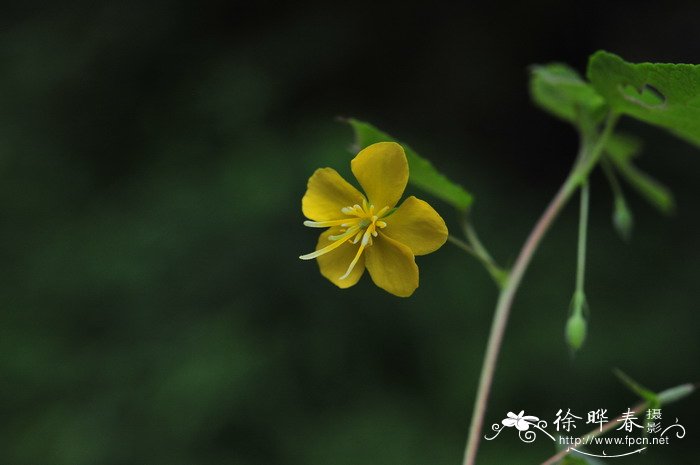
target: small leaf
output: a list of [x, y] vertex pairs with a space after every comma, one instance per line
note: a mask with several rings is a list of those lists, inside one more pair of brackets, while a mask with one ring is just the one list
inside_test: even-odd
[[629, 162], [640, 154], [642, 147], [642, 142], [639, 138], [626, 134], [617, 132], [611, 135], [608, 139], [605, 146], [606, 152], [620, 161]]
[[626, 163], [613, 157], [611, 157], [614, 164], [617, 170], [628, 183], [643, 197], [652, 205], [663, 213], [668, 214], [672, 213], [675, 209], [675, 203], [673, 195], [668, 188], [638, 169], [631, 163]]
[[620, 370], [616, 368], [613, 371], [616, 376], [634, 393], [651, 403], [658, 403], [658, 398], [657, 394], [650, 390], [642, 386], [626, 374]]
[[[405, 151], [409, 166], [409, 182], [418, 188], [425, 191], [463, 211], [467, 210], [473, 200], [472, 195], [459, 185], [451, 181], [437, 170], [428, 160], [422, 157], [405, 144], [401, 143]], [[356, 152], [367, 146], [377, 142], [388, 141], [398, 141], [370, 124], [354, 119], [345, 120], [353, 128], [355, 135]]]
[[589, 462], [584, 458], [579, 456], [577, 457], [574, 456], [569, 454], [570, 455], [565, 456], [561, 463], [561, 465], [589, 465]]
[[[563, 458], [559, 464], [560, 465], [604, 465], [602, 461], [589, 456], [584, 456], [580, 454], [576, 451], [572, 451]], [[579, 450], [585, 450], [584, 446], [580, 446], [576, 448]], [[568, 448], [568, 446], [564, 446], [559, 449], [564, 450]]]
[[584, 457], [580, 455], [575, 456], [570, 453], [564, 457], [564, 459], [560, 463], [560, 465], [598, 465], [603, 463], [590, 457]]
[[587, 74], [588, 78], [597, 92], [605, 99], [612, 110], [663, 128], [700, 147], [700, 65], [644, 63], [636, 64], [628, 63], [618, 56], [604, 51], [598, 51], [590, 57]]
[[641, 142], [637, 139], [630, 136], [619, 134], [615, 134], [609, 138], [605, 147], [605, 151], [617, 170], [626, 181], [644, 198], [653, 206], [663, 213], [668, 214], [672, 213], [675, 208], [675, 203], [673, 195], [669, 189], [665, 186], [637, 168], [631, 160], [637, 156], [641, 149]]
[[589, 83], [585, 82], [575, 70], [564, 64], [558, 63], [552, 63], [545, 65], [536, 65], [531, 68], [530, 91], [533, 101], [543, 109], [564, 120], [574, 123], [578, 122], [581, 112], [586, 113], [587, 117], [595, 122], [599, 122], [605, 115], [606, 105], [605, 101], [593, 88]]
[[675, 402], [684, 398], [695, 392], [696, 386], [690, 383], [681, 385], [667, 389], [657, 394], [657, 398], [660, 405], [664, 405]]

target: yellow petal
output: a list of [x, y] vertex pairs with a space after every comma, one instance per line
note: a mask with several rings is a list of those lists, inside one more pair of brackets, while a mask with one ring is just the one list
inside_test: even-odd
[[307, 185], [307, 190], [302, 200], [302, 212], [308, 218], [317, 222], [341, 219], [345, 216], [341, 212], [342, 208], [357, 204], [361, 205], [364, 197], [358, 190], [346, 181], [332, 168], [322, 168], [316, 170], [310, 178]]
[[[348, 276], [342, 280], [338, 279], [346, 273], [350, 264], [356, 255], [359, 245], [346, 242], [343, 245], [332, 251], [317, 258], [321, 274], [337, 286], [344, 289], [355, 285], [361, 277], [365, 268], [365, 261], [364, 254], [361, 255], [358, 261]], [[320, 235], [317, 247], [318, 250], [327, 246], [332, 242], [328, 238], [328, 236], [340, 233], [338, 228], [332, 228]]]
[[408, 163], [403, 149], [399, 144], [392, 142], [381, 142], [370, 145], [358, 153], [351, 163], [352, 171], [364, 190], [370, 203], [375, 206], [378, 210], [387, 206], [391, 208], [397, 204], [407, 184], [409, 173]]
[[408, 247], [380, 233], [373, 241], [373, 245], [367, 248], [365, 252], [366, 257], [365, 264], [374, 283], [379, 287], [394, 295], [401, 297], [409, 297], [419, 285], [419, 272], [413, 255]]
[[387, 225], [381, 232], [395, 240], [409, 247], [414, 255], [424, 255], [439, 249], [447, 240], [448, 232], [445, 222], [437, 212], [426, 202], [412, 196], [407, 198], [393, 214], [383, 219]]

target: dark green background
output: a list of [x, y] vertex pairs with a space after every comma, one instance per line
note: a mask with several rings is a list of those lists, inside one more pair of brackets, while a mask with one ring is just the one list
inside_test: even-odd
[[[696, 3], [605, 2], [583, 6], [557, 1], [461, 6], [317, 2], [287, 5], [269, 2], [3, 2], [0, 24], [0, 464], [148, 464], [459, 464], [496, 291], [481, 267], [450, 245], [419, 260], [422, 284], [412, 299], [397, 299], [374, 287], [366, 276], [357, 287], [341, 292], [319, 275], [316, 265], [296, 258], [314, 247], [317, 232], [303, 227], [300, 203], [309, 174], [324, 165], [348, 174], [350, 130], [333, 121], [338, 114], [366, 119], [409, 143], [476, 195], [473, 214], [482, 238], [501, 262], [512, 263], [526, 234], [568, 170], [577, 148], [573, 130], [529, 104], [527, 65], [561, 60], [583, 70], [588, 55], [601, 47], [633, 60], [700, 62]], [[617, 366], [654, 390], [698, 379], [698, 312], [700, 263], [700, 152], [660, 131], [624, 120], [621, 126], [648, 141], [640, 165], [671, 186], [677, 195], [678, 214], [665, 218], [637, 198], [630, 198], [638, 222], [631, 242], [625, 245], [610, 227], [610, 191], [598, 173], [593, 180], [587, 292], [591, 310], [589, 339], [573, 362], [562, 338], [574, 279], [577, 209], [567, 208], [538, 253], [516, 299], [487, 416], [488, 425], [521, 408], [550, 421], [558, 409], [621, 411], [637, 400], [610, 373]], [[696, 463], [698, 396], [664, 410], [667, 424], [677, 417], [689, 429], [687, 438], [618, 464]], [[546, 438], [525, 446], [509, 431], [493, 443], [483, 443], [479, 464], [537, 464], [554, 450]], [[418, 192], [439, 210], [456, 232], [454, 213], [447, 206]]]

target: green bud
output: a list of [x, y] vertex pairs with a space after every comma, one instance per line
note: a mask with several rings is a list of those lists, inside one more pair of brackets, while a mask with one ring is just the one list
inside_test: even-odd
[[613, 221], [614, 227], [623, 239], [623, 240], [628, 241], [631, 235], [634, 223], [632, 214], [623, 197], [616, 197], [614, 202]]
[[580, 314], [573, 314], [568, 320], [566, 326], [566, 337], [568, 345], [575, 351], [579, 350], [585, 340], [587, 331], [587, 324], [585, 318]]
[[565, 333], [567, 342], [573, 351], [579, 350], [585, 341], [587, 333], [587, 323], [583, 313], [588, 311], [586, 298], [584, 292], [575, 292], [570, 305], [571, 315], [567, 321]]

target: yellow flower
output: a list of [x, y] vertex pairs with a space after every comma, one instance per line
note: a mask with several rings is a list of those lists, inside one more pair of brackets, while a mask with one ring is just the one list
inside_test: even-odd
[[394, 208], [400, 199], [408, 181], [409, 167], [403, 148], [395, 142], [381, 142], [366, 147], [351, 161], [351, 170], [366, 193], [366, 197], [331, 168], [317, 169], [309, 180], [306, 192], [302, 200], [302, 212], [310, 220], [304, 222], [305, 227], [330, 228], [321, 234], [315, 252], [300, 256], [302, 260], [317, 259], [322, 275], [341, 288], [351, 287], [359, 281], [366, 268], [375, 284], [390, 293], [402, 297], [410, 296], [419, 285], [419, 272], [414, 257], [435, 251], [445, 243], [448, 233], [444, 220], [429, 204], [412, 196], [407, 198], [398, 208]]

